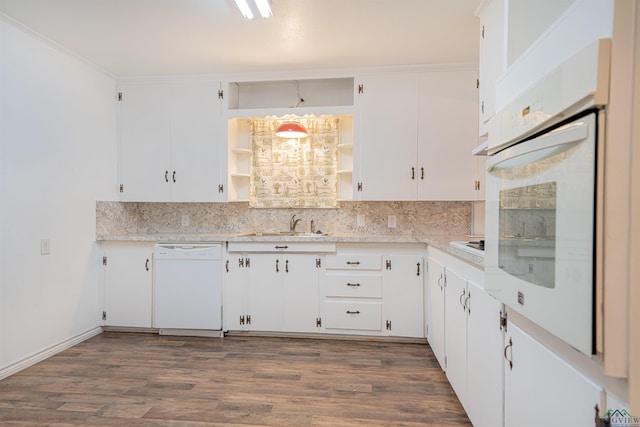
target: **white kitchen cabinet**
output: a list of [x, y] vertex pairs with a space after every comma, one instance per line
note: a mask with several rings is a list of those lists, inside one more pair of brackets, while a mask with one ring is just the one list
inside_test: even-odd
[[[429, 330], [431, 346], [446, 372], [447, 378], [474, 425], [480, 427], [502, 425], [503, 391], [502, 374], [502, 331], [500, 323], [502, 305], [482, 290], [483, 271], [463, 261], [435, 249], [429, 248], [429, 288], [432, 294], [431, 311]], [[442, 340], [439, 334], [443, 334]]]
[[477, 70], [460, 68], [365, 75], [361, 77], [357, 99], [358, 116], [354, 176], [356, 184], [356, 198], [360, 200], [475, 200], [479, 198], [477, 179], [477, 159], [471, 155], [471, 151], [477, 144], [477, 95], [476, 84]]
[[297, 254], [288, 254], [281, 257], [284, 261], [284, 269], [282, 287], [283, 287], [282, 318], [283, 330], [291, 332], [317, 332], [319, 327], [317, 320], [319, 316], [319, 272], [322, 262], [321, 255]]
[[370, 335], [380, 335], [382, 330], [383, 279], [382, 274], [382, 255], [378, 253], [370, 254], [366, 253], [340, 254], [334, 255], [327, 255], [324, 260], [323, 270], [320, 278], [321, 322], [325, 332], [334, 333], [346, 333]]
[[246, 315], [246, 303], [245, 299], [247, 293], [248, 271], [245, 267], [245, 257], [243, 253], [228, 253], [225, 262], [225, 271], [223, 283], [223, 330], [227, 331], [232, 330], [236, 331], [243, 330], [247, 330]]
[[484, 200], [484, 184], [478, 174], [479, 158], [470, 153], [478, 145], [477, 128], [478, 92], [476, 87], [477, 69], [446, 70], [421, 73], [419, 85], [417, 168], [417, 200]]
[[428, 295], [427, 302], [429, 305], [427, 325], [426, 325], [428, 342], [434, 354], [442, 369], [445, 370], [445, 271], [444, 262], [432, 255], [434, 251], [429, 248], [428, 269]]
[[278, 254], [252, 254], [246, 254], [247, 284], [247, 321], [249, 329], [255, 331], [283, 331], [282, 319], [283, 315], [283, 274], [284, 264]]
[[384, 286], [383, 315], [385, 331], [387, 335], [424, 338], [424, 272], [423, 257], [419, 255], [385, 255], [383, 262], [384, 267], [382, 278]]
[[496, 80], [503, 74], [505, 67], [505, 20], [506, 0], [486, 0], [480, 6], [477, 13], [480, 20], [479, 76], [478, 84], [479, 90], [479, 136], [488, 134], [488, 122], [495, 115], [496, 87]]
[[171, 105], [169, 91], [164, 83], [146, 83], [144, 84], [120, 84], [117, 89], [121, 95], [118, 104], [119, 136], [119, 168], [120, 190], [123, 201], [170, 201], [170, 191], [169, 176], [171, 172], [170, 157], [171, 135], [170, 131], [171, 113]]
[[489, 427], [502, 425], [503, 415], [503, 401], [502, 397], [503, 389], [502, 366], [503, 331], [500, 325], [500, 318], [502, 306], [500, 302], [489, 295], [477, 284], [472, 281], [468, 281], [467, 293], [468, 297], [467, 304], [467, 397], [464, 406], [475, 427]]
[[222, 200], [223, 183], [221, 179], [221, 158], [225, 158], [220, 136], [220, 101], [218, 97], [218, 83], [211, 81], [182, 81], [178, 82], [131, 82], [119, 84], [118, 91], [120, 152], [119, 157], [120, 192], [124, 201], [167, 201], [198, 202]]
[[582, 426], [594, 425], [595, 407], [600, 404], [602, 388], [588, 379], [512, 322], [507, 322], [507, 332], [505, 336], [504, 390], [505, 404], [505, 427], [534, 427], [555, 425]]
[[416, 159], [418, 131], [418, 81], [419, 77], [417, 73], [387, 73], [362, 76], [359, 80], [359, 90], [356, 98], [357, 112], [356, 154], [359, 177], [356, 184], [355, 196], [361, 200], [416, 200]]
[[359, 244], [338, 244], [336, 255], [326, 255], [320, 275], [320, 313], [323, 330], [328, 333], [362, 335], [424, 338], [424, 333], [424, 248], [420, 246], [410, 245], [391, 245]]
[[[229, 252], [224, 286], [225, 316], [225, 330], [243, 330], [281, 332], [318, 332], [318, 273], [322, 263], [322, 255], [314, 253], [264, 253], [276, 247], [292, 246], [291, 244], [252, 243], [243, 245], [244, 252]], [[305, 249], [310, 250], [315, 246], [305, 244]]]
[[121, 243], [117, 242], [106, 242], [101, 244], [104, 252], [103, 258], [104, 278], [104, 293], [105, 299], [103, 316], [104, 326], [150, 328], [152, 324], [152, 260], [154, 244], [134, 242]]
[[445, 291], [445, 354], [446, 374], [452, 387], [461, 402], [467, 402], [467, 314], [466, 310], [467, 298], [467, 279], [455, 271], [450, 264], [445, 267], [446, 286]]

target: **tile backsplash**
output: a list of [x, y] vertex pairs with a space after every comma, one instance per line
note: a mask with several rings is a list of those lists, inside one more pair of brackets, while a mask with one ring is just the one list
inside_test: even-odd
[[[245, 202], [219, 203], [154, 203], [98, 201], [96, 205], [96, 238], [101, 241], [112, 236], [172, 234], [225, 234], [261, 231], [285, 231], [289, 229], [289, 220], [294, 213], [300, 220], [297, 231], [310, 231], [310, 220], [314, 221], [317, 230], [328, 233], [343, 234], [443, 234], [462, 235], [470, 233], [472, 220], [472, 202], [341, 202], [338, 209], [253, 209]], [[388, 216], [395, 216], [396, 228], [388, 228]], [[364, 215], [365, 226], [357, 227], [357, 215]]]

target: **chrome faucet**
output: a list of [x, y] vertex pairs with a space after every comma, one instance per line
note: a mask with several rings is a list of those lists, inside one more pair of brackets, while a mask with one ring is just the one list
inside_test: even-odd
[[290, 232], [295, 232], [297, 224], [302, 220], [300, 218], [296, 219], [296, 215], [295, 214], [291, 217], [290, 222]]

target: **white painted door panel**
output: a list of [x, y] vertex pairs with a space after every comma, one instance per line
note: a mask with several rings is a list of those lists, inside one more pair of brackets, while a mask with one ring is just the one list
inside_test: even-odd
[[468, 301], [467, 336], [467, 399], [463, 404], [471, 420], [475, 427], [488, 427], [501, 426], [503, 417], [503, 334], [502, 329], [499, 325], [500, 312], [502, 306], [497, 300], [485, 293], [483, 289], [468, 279], [467, 284]]
[[128, 242], [124, 243], [104, 244], [107, 261], [105, 268], [105, 308], [106, 316], [105, 325], [109, 326], [150, 328], [152, 324], [152, 266], [153, 244]]
[[430, 257], [428, 261], [428, 266], [429, 296], [428, 300], [429, 308], [429, 318], [427, 322], [427, 336], [429, 344], [435, 356], [443, 370], [445, 369], [445, 335], [445, 291], [444, 266], [440, 261]]
[[384, 297], [383, 309], [385, 325], [389, 322], [386, 331], [387, 335], [424, 338], [424, 309], [423, 305], [424, 295], [424, 278], [423, 257], [414, 255], [393, 255], [384, 257], [383, 265], [389, 265], [383, 269]]
[[203, 202], [220, 200], [220, 194], [218, 190], [220, 183], [220, 141], [224, 140], [220, 136], [220, 101], [218, 97], [218, 82], [189, 82], [187, 83], [176, 83], [171, 86], [171, 200], [178, 202]]
[[416, 200], [416, 159], [418, 99], [417, 88], [417, 73], [386, 73], [382, 75], [368, 75], [363, 77], [361, 82], [364, 86], [364, 93], [357, 95], [359, 115], [357, 122], [357, 143], [360, 177], [363, 186], [361, 191], [356, 193], [360, 200]]
[[316, 265], [316, 256], [309, 254], [283, 254], [280, 259], [284, 261], [284, 272], [281, 272], [283, 280], [283, 330], [287, 332], [317, 332], [316, 320], [318, 316], [319, 305], [318, 272]]
[[512, 368], [507, 360], [504, 364], [505, 380], [505, 427], [533, 427], [559, 425], [580, 427], [594, 425], [594, 408], [600, 401], [601, 388], [589, 380], [513, 323], [508, 322], [507, 331], [505, 338], [506, 356], [512, 363]]
[[477, 129], [478, 96], [476, 86], [477, 71], [473, 70], [447, 70], [423, 73], [420, 78], [419, 86], [418, 147], [418, 162], [419, 174], [417, 199], [422, 200], [474, 200], [478, 197], [475, 185], [477, 166], [477, 158], [471, 155], [471, 150], [478, 144]]
[[171, 172], [170, 153], [171, 131], [170, 127], [171, 113], [170, 95], [165, 84], [146, 83], [120, 85], [118, 90], [122, 93], [122, 101], [118, 102], [119, 109], [120, 169], [120, 184], [123, 185], [122, 201], [168, 201], [170, 197], [169, 176]]
[[446, 366], [446, 374], [454, 390], [461, 401], [466, 401], [467, 353], [467, 315], [466, 311], [467, 285], [467, 281], [447, 265], [446, 270], [445, 311], [445, 344]]

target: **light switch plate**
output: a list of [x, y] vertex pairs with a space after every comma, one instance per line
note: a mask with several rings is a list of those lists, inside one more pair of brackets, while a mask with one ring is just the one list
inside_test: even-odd
[[389, 215], [388, 218], [388, 228], [396, 228], [397, 223], [396, 222], [396, 216], [394, 215]]
[[184, 227], [189, 226], [189, 219], [190, 221], [189, 215], [182, 215], [181, 222], [182, 226]]
[[365, 215], [363, 214], [357, 214], [356, 220], [357, 224], [357, 227], [365, 227]]

